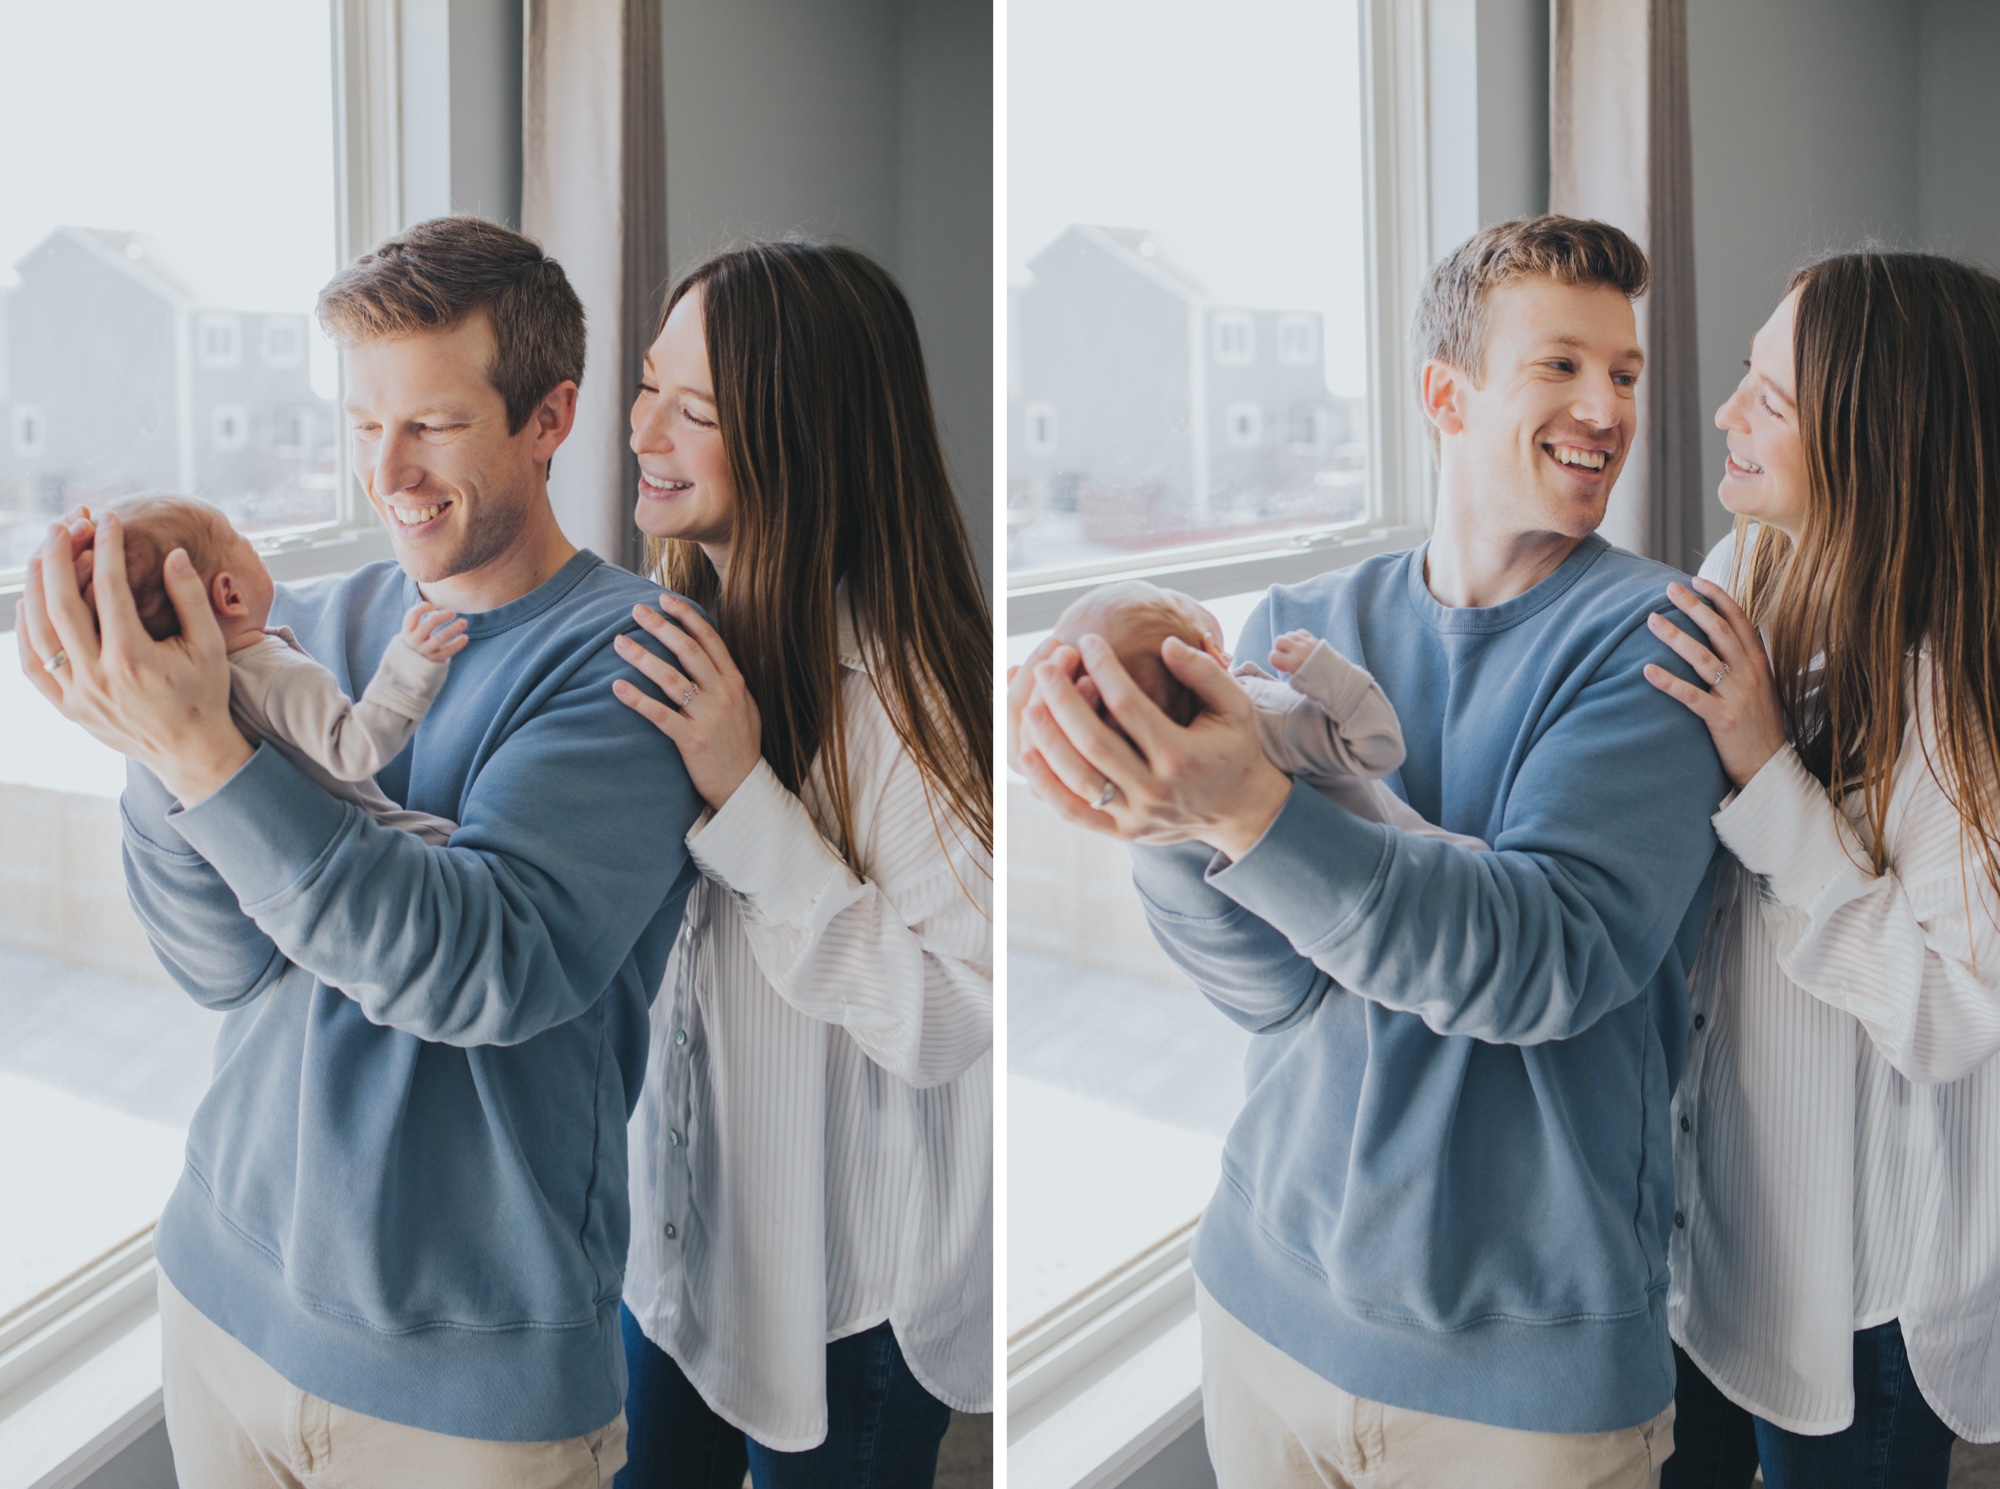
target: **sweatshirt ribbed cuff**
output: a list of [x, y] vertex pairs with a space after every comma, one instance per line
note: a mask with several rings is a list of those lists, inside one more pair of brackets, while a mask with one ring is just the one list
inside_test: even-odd
[[768, 925], [800, 920], [828, 889], [850, 876], [846, 864], [831, 850], [799, 798], [781, 784], [762, 758], [721, 808], [690, 832], [686, 845], [705, 876], [745, 899], [752, 918]]
[[274, 901], [285, 899], [331, 851], [357, 808], [333, 796], [305, 778], [278, 750], [266, 742], [223, 786], [191, 807], [171, 809], [166, 819], [171, 827], [223, 877], [246, 912], [253, 915]]
[[1750, 872], [1766, 877], [1772, 895], [1782, 904], [1808, 910], [1838, 873], [1854, 864], [1860, 848], [1859, 839], [1818, 782], [1807, 773], [1793, 748], [1780, 749], [1711, 819], [1719, 838]]

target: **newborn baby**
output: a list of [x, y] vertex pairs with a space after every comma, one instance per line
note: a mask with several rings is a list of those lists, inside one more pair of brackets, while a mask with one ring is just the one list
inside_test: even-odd
[[[1368, 672], [1320, 639], [1302, 630], [1281, 634], [1274, 643], [1269, 662], [1287, 678], [1282, 682], [1251, 663], [1237, 664], [1231, 672], [1251, 698], [1261, 745], [1272, 763], [1361, 818], [1483, 849], [1485, 842], [1446, 831], [1425, 820], [1377, 779], [1400, 766], [1406, 751], [1393, 706]], [[1163, 641], [1171, 635], [1229, 665], [1216, 618], [1188, 596], [1142, 580], [1103, 585], [1078, 598], [1057, 619], [1054, 636], [1072, 645], [1086, 633], [1102, 637], [1143, 692], [1176, 723], [1185, 726], [1201, 709], [1195, 694], [1169, 672], [1160, 654]]]
[[232, 716], [251, 744], [268, 741], [320, 787], [360, 806], [379, 821], [441, 845], [456, 826], [449, 820], [397, 807], [371, 778], [405, 747], [445, 680], [448, 660], [466, 645], [465, 625], [452, 611], [423, 602], [412, 607], [359, 701], [348, 699], [333, 674], [307, 655], [288, 628], [266, 629], [276, 587], [252, 545], [213, 506], [188, 498], [161, 494], [130, 498], [114, 507], [124, 526], [127, 577], [141, 622], [157, 641], [179, 633], [180, 622], [164, 586], [164, 561], [174, 548], [183, 547], [204, 583], [229, 656]]

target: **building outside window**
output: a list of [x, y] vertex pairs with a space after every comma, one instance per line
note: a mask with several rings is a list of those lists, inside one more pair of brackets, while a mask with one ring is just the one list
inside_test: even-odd
[[1211, 320], [1215, 362], [1222, 366], [1247, 366], [1255, 361], [1255, 342], [1254, 323], [1249, 315], [1239, 312], [1217, 312]]
[[[101, 0], [89, 6], [10, 6], [4, 23], [6, 55], [17, 60], [0, 92], [0, 139], [39, 142], [0, 165], [0, 424], [0, 589], [19, 585], [25, 561], [59, 512], [149, 489], [179, 490], [216, 503], [245, 531], [273, 543], [280, 532], [345, 533], [357, 513], [339, 484], [337, 361], [309, 320], [317, 291], [336, 266], [335, 72], [327, 0]], [[0, 668], [0, 1067], [0, 1192], [0, 1342], [139, 1247], [181, 1171], [186, 1124], [205, 1089], [218, 1016], [199, 1007], [159, 969], [124, 896], [117, 801], [125, 763], [56, 715], [11, 664]], [[355, 563], [352, 543], [280, 570], [286, 577]], [[0, 1418], [27, 1384], [17, 1374], [0, 1380]], [[286, 439], [259, 438], [274, 417]]]

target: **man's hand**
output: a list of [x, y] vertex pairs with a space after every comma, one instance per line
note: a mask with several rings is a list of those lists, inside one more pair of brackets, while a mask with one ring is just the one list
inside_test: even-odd
[[[1100, 636], [1084, 636], [1077, 647], [1056, 646], [1029, 668], [1033, 682], [1017, 709], [1010, 686], [1010, 716], [1018, 719], [1016, 758], [1038, 795], [1069, 821], [1127, 840], [1160, 843], [1200, 840], [1238, 859], [1261, 838], [1288, 799], [1291, 781], [1263, 755], [1248, 695], [1210, 655], [1170, 637], [1161, 648], [1166, 667], [1202, 702], [1203, 710], [1186, 728], [1176, 725], [1139, 689]], [[1090, 691], [1101, 697], [1118, 730], [1099, 717]]]
[[[31, 560], [15, 626], [23, 671], [36, 689], [93, 736], [153, 771], [182, 803], [192, 805], [220, 787], [254, 753], [229, 716], [230, 683], [224, 645], [203, 584], [183, 549], [173, 550], [164, 564], [164, 584], [180, 620], [182, 634], [165, 642], [154, 642], [138, 618], [125, 571], [122, 525], [115, 513], [106, 513], [91, 532], [59, 523]], [[79, 556], [87, 548], [92, 556], [97, 617], [95, 623], [78, 585]]]

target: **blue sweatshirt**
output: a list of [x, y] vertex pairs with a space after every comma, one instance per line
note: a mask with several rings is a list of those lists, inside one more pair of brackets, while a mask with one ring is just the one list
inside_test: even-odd
[[1493, 608], [1445, 608], [1424, 585], [1422, 550], [1387, 556], [1271, 594], [1247, 626], [1238, 652], [1261, 661], [1275, 635], [1302, 626], [1364, 664], [1397, 707], [1409, 755], [1388, 784], [1430, 821], [1493, 844], [1487, 853], [1356, 818], [1300, 784], [1262, 840], [1234, 864], [1198, 844], [1135, 850], [1136, 880], [1158, 939], [1214, 1002], [1253, 1033], [1245, 1105], [1225, 1144], [1222, 1179], [1193, 1244], [1195, 1274], [1224, 1308], [1279, 1349], [1349, 1392], [1402, 1407], [1514, 1429], [1588, 1433], [1634, 1426], [1665, 1410], [1675, 1386], [1665, 1312], [1673, 1208], [1669, 1102], [1688, 1038], [1685, 982], [1705, 916], [1722, 773], [1702, 722], [1643, 679], [1648, 661], [1686, 670], [1644, 626], [1675, 573], [1590, 538], [1533, 590]]
[[[126, 875], [131, 899], [165, 968], [204, 1006], [223, 1011], [212, 1083], [189, 1128], [186, 1169], [157, 1226], [156, 1253], [168, 1279], [202, 1312], [300, 1388], [355, 1411], [436, 1432], [490, 1440], [550, 1440], [597, 1430], [620, 1411], [626, 1382], [617, 1315], [627, 1243], [626, 1124], [644, 1079], [649, 1011], [694, 873], [682, 841], [700, 806], [672, 743], [611, 694], [612, 678], [631, 674], [609, 645], [658, 588], [584, 551], [528, 596], [467, 619], [470, 639], [412, 742], [377, 778], [391, 799], [460, 823], [448, 846], [431, 846], [318, 789], [268, 745], [213, 795], [182, 811], [149, 772], [133, 768], [124, 799]], [[367, 682], [418, 590], [396, 566], [378, 563], [340, 579], [282, 591], [275, 615], [353, 696]]]

